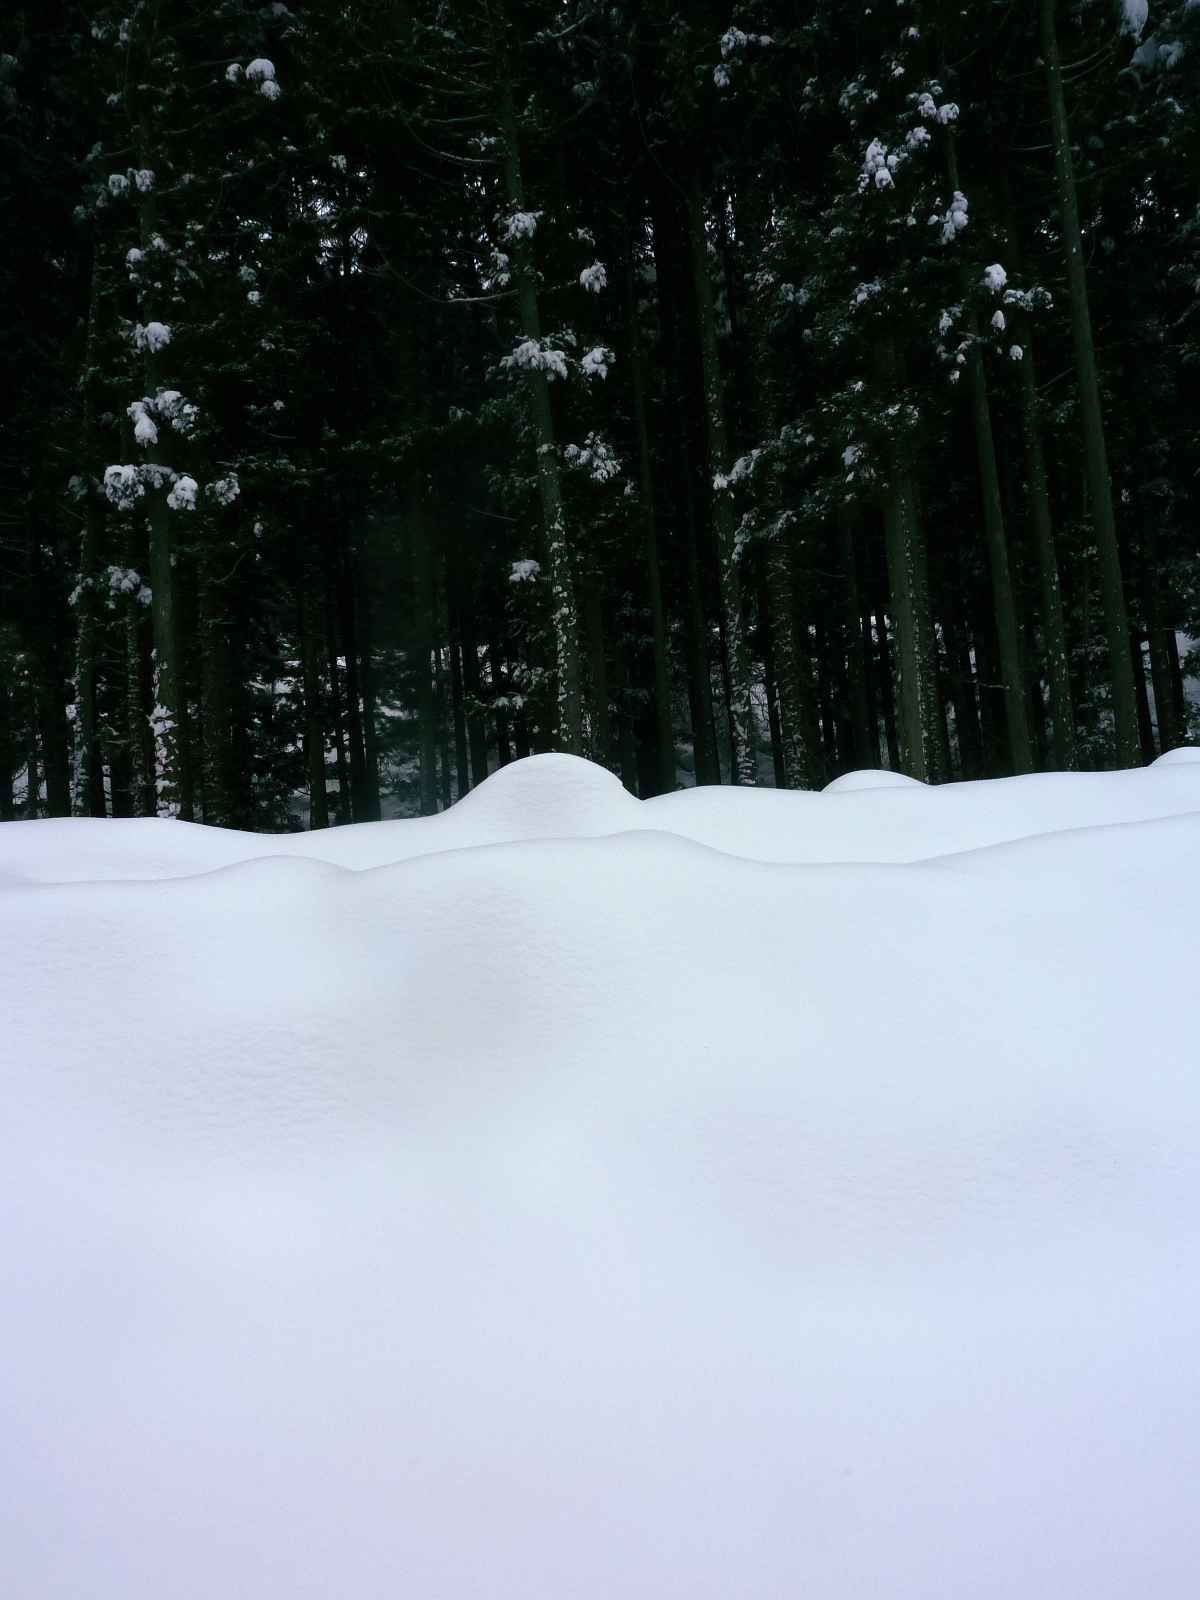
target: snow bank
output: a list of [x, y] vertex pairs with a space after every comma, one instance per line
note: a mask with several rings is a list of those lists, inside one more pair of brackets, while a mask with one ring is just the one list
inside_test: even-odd
[[820, 796], [699, 789], [640, 804], [603, 772], [562, 756], [515, 763], [442, 817], [269, 839], [156, 822], [25, 822], [0, 828], [0, 1592], [49, 1600], [182, 1600], [688, 1597], [1192, 1596], [1199, 1563], [1200, 1067], [1195, 1007], [1200, 893], [1200, 754], [1126, 774], [1028, 778], [940, 789], [836, 785]]

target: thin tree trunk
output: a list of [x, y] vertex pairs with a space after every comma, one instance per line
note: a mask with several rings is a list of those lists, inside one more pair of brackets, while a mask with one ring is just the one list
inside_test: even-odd
[[[529, 365], [526, 376], [536, 443], [539, 486], [552, 597], [552, 622], [556, 653], [557, 740], [561, 748], [579, 756], [583, 749], [581, 689], [575, 592], [566, 530], [547, 373], [541, 366]], [[517, 121], [507, 60], [507, 23], [500, 0], [493, 0], [493, 50], [504, 151], [503, 166], [507, 198], [512, 214], [525, 214], [525, 206]], [[541, 330], [536, 277], [528, 234], [520, 230], [512, 241], [514, 270], [523, 336], [540, 348]]]
[[459, 589], [459, 614], [465, 694], [468, 700], [467, 725], [472, 781], [476, 788], [488, 777], [486, 722], [483, 709], [483, 691], [475, 626], [474, 599], [469, 573], [463, 573]]
[[336, 770], [338, 781], [338, 825], [347, 825], [352, 819], [349, 772], [346, 750], [345, 728], [339, 666], [339, 640], [335, 592], [336, 580], [327, 560], [325, 591], [326, 626], [329, 662], [331, 723], [334, 736]]
[[860, 623], [861, 610], [854, 556], [853, 532], [848, 517], [842, 516], [839, 521], [841, 551], [844, 628], [852, 732], [856, 763], [861, 768], [877, 768], [879, 758], [877, 730], [872, 729], [868, 706], [866, 670]]
[[435, 576], [434, 589], [435, 610], [434, 615], [435, 631], [433, 656], [434, 674], [435, 717], [438, 752], [440, 760], [440, 791], [443, 810], [448, 810], [452, 803], [451, 772], [447, 731], [450, 719], [447, 715], [445, 679], [442, 657], [442, 638], [448, 636], [448, 625], [439, 586]]
[[1128, 624], [1104, 434], [1099, 381], [1089, 309], [1069, 132], [1055, 22], [1055, 0], [1039, 0], [1040, 16], [1065, 259], [1070, 314], [1080, 394], [1082, 428], [1098, 555], [1100, 584], [1109, 649], [1118, 764], [1126, 767], [1140, 765], [1141, 753]]
[[[501, 668], [502, 657], [498, 631], [494, 620], [489, 621], [488, 650], [493, 696], [505, 696], [505, 688]], [[497, 708], [494, 713], [497, 737], [498, 761], [500, 766], [508, 765], [512, 758], [510, 749], [508, 716], [506, 712]]]
[[1145, 678], [1143, 648], [1143, 634], [1136, 626], [1131, 629], [1130, 640], [1130, 653], [1135, 685], [1135, 697], [1137, 706], [1139, 733], [1143, 763], [1148, 765], [1154, 761], [1156, 754], [1151, 716]]
[[[1033, 765], [1027, 719], [1019, 632], [1004, 522], [977, 312], [968, 267], [961, 267], [961, 287], [966, 314], [969, 345], [967, 360], [971, 414], [981, 486], [983, 518], [992, 584], [1006, 712], [1015, 773], [1032, 773]], [[947, 160], [950, 186], [956, 191], [959, 186], [954, 129], [947, 131]]]
[[[155, 778], [158, 815], [194, 819], [188, 736], [186, 694], [183, 681], [171, 543], [168, 466], [162, 444], [153, 441], [146, 446], [146, 462], [162, 469], [157, 486], [147, 485], [145, 504], [150, 536], [149, 562], [154, 630], [154, 708], [152, 719], [155, 753]], [[141, 249], [151, 256], [157, 228], [157, 209], [154, 185], [141, 192], [139, 212]], [[153, 399], [162, 387], [162, 358], [148, 340], [143, 347], [143, 371], [147, 396]], [[153, 170], [153, 145], [148, 107], [142, 106], [139, 123], [139, 145], [143, 168]], [[141, 310], [147, 324], [154, 320], [153, 298], [148, 292], [143, 295]]]
[[778, 790], [787, 787], [775, 668], [773, 643], [764, 571], [759, 584], [759, 621], [764, 669], [764, 686], [766, 695], [775, 785]]
[[201, 779], [204, 821], [210, 825], [232, 827], [240, 821], [233, 783], [232, 684], [230, 625], [223, 589], [211, 567], [212, 555], [203, 555], [200, 568], [201, 706], [203, 725]]
[[620, 772], [622, 783], [629, 793], [638, 796], [637, 767], [631, 719], [629, 713], [630, 685], [620, 646], [616, 643], [613, 650], [614, 679], [618, 698], [618, 731]]
[[319, 659], [310, 592], [307, 553], [303, 551], [297, 591], [303, 677], [310, 798], [310, 830], [327, 828], [329, 824], [328, 801], [326, 785], [324, 719], [322, 713]]
[[631, 244], [625, 219], [622, 213], [619, 243], [622, 265], [625, 317], [629, 350], [630, 384], [639, 466], [639, 508], [642, 522], [654, 663], [654, 685], [658, 759], [660, 770], [660, 792], [673, 792], [675, 785], [675, 758], [665, 620], [663, 606], [649, 438], [645, 404], [641, 340], [638, 320]]
[[801, 650], [801, 633], [796, 617], [789, 555], [780, 535], [776, 533], [768, 543], [765, 559], [765, 592], [779, 699], [780, 733], [786, 787], [805, 790], [814, 786], [815, 781], [811, 695], [811, 668], [807, 650]]
[[27, 820], [36, 819], [39, 813], [39, 790], [38, 713], [34, 663], [31, 653], [26, 650], [26, 757], [26, 798], [25, 815]]
[[686, 196], [686, 210], [694, 279], [705, 404], [708, 427], [708, 459], [713, 527], [716, 546], [721, 617], [728, 671], [728, 706], [732, 732], [731, 782], [752, 786], [757, 783], [757, 759], [751, 696], [750, 667], [746, 645], [735, 529], [723, 390], [699, 171], [693, 167]]
[[590, 695], [593, 759], [605, 767], [612, 768], [613, 753], [602, 607], [600, 594], [595, 584], [589, 584], [584, 587], [581, 609], [586, 649]]
[[423, 501], [414, 468], [410, 468], [404, 491], [405, 516], [413, 564], [416, 618], [416, 664], [418, 731], [420, 753], [421, 815], [437, 815], [438, 803], [435, 713], [432, 674], [432, 658], [434, 646], [434, 598]]
[[1168, 644], [1168, 635], [1158, 562], [1157, 538], [1152, 509], [1147, 503], [1144, 492], [1138, 491], [1139, 547], [1156, 718], [1161, 751], [1165, 753], [1179, 744]]
[[662, 194], [654, 192], [653, 241], [659, 312], [663, 346], [666, 417], [675, 480], [678, 535], [682, 548], [683, 606], [684, 635], [695, 782], [699, 786], [722, 782], [715, 738], [705, 612], [699, 570], [692, 468], [687, 447], [687, 429], [680, 392], [678, 336], [679, 314], [673, 290], [672, 264], [667, 251], [667, 208]]
[[353, 586], [358, 602], [356, 610], [362, 695], [365, 771], [364, 775], [365, 819], [371, 821], [381, 820], [381, 806], [372, 622], [372, 597], [374, 590], [369, 571], [369, 550], [349, 548], [348, 552]]
[[452, 708], [455, 748], [455, 760], [459, 799], [471, 789], [469, 770], [466, 725], [463, 696], [462, 657], [461, 651], [462, 635], [460, 618], [450, 560], [447, 554], [445, 578], [447, 591]]
[[[106, 815], [101, 748], [97, 725], [96, 660], [96, 565], [100, 509], [96, 487], [88, 481], [83, 498], [83, 521], [80, 544], [80, 564], [76, 618], [76, 694], [78, 717], [77, 734], [75, 811], [98, 818]], [[98, 464], [95, 422], [95, 386], [99, 360], [100, 280], [99, 247], [93, 239], [92, 270], [83, 377], [83, 436], [86, 458], [86, 479], [91, 479]]]
[[[935, 657], [926, 568], [915, 487], [906, 466], [893, 449], [889, 463], [889, 478], [881, 494], [892, 614], [895, 637], [895, 671], [899, 749], [903, 771], [923, 782], [940, 782], [942, 763]], [[901, 391], [901, 359], [893, 336], [884, 334], [876, 342], [872, 359], [874, 381], [882, 396]]]

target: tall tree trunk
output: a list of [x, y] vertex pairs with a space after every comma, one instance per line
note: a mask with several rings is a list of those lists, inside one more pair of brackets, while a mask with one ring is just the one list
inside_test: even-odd
[[693, 474], [687, 443], [687, 429], [680, 389], [678, 333], [679, 312], [674, 289], [674, 267], [668, 248], [668, 206], [663, 194], [656, 190], [653, 195], [653, 242], [663, 357], [667, 429], [674, 473], [678, 543], [682, 548], [682, 605], [695, 780], [698, 787], [722, 782], [715, 737], [705, 609], [699, 571]]
[[856, 765], [860, 768], [878, 768], [879, 759], [877, 731], [872, 728], [868, 707], [866, 671], [860, 620], [861, 610], [855, 563], [853, 533], [849, 519], [843, 515], [839, 521], [845, 644], [852, 733]]
[[816, 781], [813, 742], [813, 717], [811, 701], [811, 668], [806, 634], [803, 639], [796, 617], [790, 558], [781, 535], [778, 531], [768, 542], [765, 558], [765, 592], [779, 700], [780, 734], [786, 787], [794, 789], [811, 789]]
[[622, 783], [630, 794], [638, 796], [637, 766], [631, 717], [629, 712], [630, 698], [630, 684], [619, 642], [614, 645], [613, 653], [614, 680], [617, 693], [618, 709], [618, 735], [620, 772]]
[[405, 516], [413, 565], [416, 618], [416, 679], [422, 815], [436, 815], [438, 811], [436, 736], [432, 670], [434, 642], [434, 595], [423, 500], [415, 469], [411, 466], [404, 487]]
[[206, 551], [200, 561], [201, 708], [203, 725], [201, 779], [204, 823], [229, 828], [243, 821], [235, 791], [233, 761], [231, 624], [223, 585], [213, 570], [213, 555]]
[[[1018, 388], [1025, 449], [1030, 509], [1038, 566], [1041, 610], [1054, 735], [1055, 763], [1059, 770], [1078, 769], [1074, 712], [1070, 687], [1068, 635], [1063, 610], [1048, 479], [1042, 441], [1040, 411], [1031, 323], [1023, 313], [1014, 310], [1014, 332], [1019, 338]], [[1008, 219], [1005, 231], [1008, 263], [1013, 270], [1020, 266], [1019, 237], [1012, 215], [1011, 195], [1006, 177], [1003, 186]]]
[[614, 755], [613, 751], [601, 596], [597, 584], [586, 584], [583, 590], [581, 608], [588, 666], [592, 736], [592, 754], [595, 761], [608, 768], [612, 767]]
[[1154, 761], [1156, 754], [1150, 710], [1145, 678], [1143, 650], [1143, 636], [1140, 629], [1136, 627], [1131, 629], [1130, 644], [1131, 665], [1134, 677], [1140, 742], [1143, 762], [1148, 765]]
[[25, 710], [26, 714], [26, 742], [25, 747], [26, 791], [25, 820], [36, 819], [39, 813], [40, 778], [39, 773], [38, 719], [35, 667], [31, 652], [26, 650]]
[[[1005, 706], [1015, 773], [1032, 773], [1033, 765], [1026, 711], [1020, 640], [1004, 522], [977, 312], [969, 270], [964, 262], [959, 280], [966, 312], [969, 346], [967, 362], [971, 416], [980, 478], [984, 527], [991, 574]], [[959, 187], [954, 129], [947, 130], [947, 158], [949, 182], [954, 191]]]
[[40, 726], [43, 773], [46, 789], [46, 814], [52, 818], [71, 815], [71, 788], [66, 711], [51, 609], [43, 565], [41, 534], [35, 502], [31, 499], [27, 535], [27, 606], [28, 652], [34, 696], [36, 724]]
[[488, 771], [486, 722], [483, 707], [483, 692], [476, 631], [473, 588], [469, 572], [460, 572], [461, 581], [458, 586], [459, 614], [465, 694], [468, 702], [467, 726], [473, 786], [477, 787], [487, 779]]
[[[501, 670], [502, 656], [498, 629], [494, 620], [489, 618], [488, 652], [493, 696], [505, 696], [505, 686]], [[507, 712], [498, 708], [494, 712], [497, 737], [498, 761], [501, 766], [507, 765], [512, 760], [509, 738], [509, 724]]]
[[639, 510], [641, 514], [653, 648], [655, 706], [660, 792], [673, 792], [675, 785], [675, 758], [665, 620], [662, 596], [650, 447], [645, 402], [641, 341], [637, 312], [632, 247], [625, 218], [622, 212], [619, 245], [622, 264], [622, 282], [629, 355], [630, 385], [639, 467]]
[[75, 811], [95, 817], [106, 816], [101, 747], [97, 724], [96, 657], [96, 570], [100, 509], [97, 486], [89, 480], [98, 476], [99, 454], [96, 443], [95, 388], [99, 359], [101, 270], [98, 245], [93, 238], [92, 269], [83, 376], [83, 438], [86, 459], [76, 616], [76, 670], [77, 734]]
[[370, 574], [370, 554], [367, 548], [352, 548], [347, 551], [354, 591], [358, 602], [356, 610], [362, 695], [365, 770], [364, 775], [364, 818], [369, 821], [381, 821], [381, 807], [372, 620], [372, 599], [374, 588]]
[[759, 626], [764, 667], [764, 684], [767, 706], [775, 787], [780, 790], [787, 787], [775, 667], [773, 642], [764, 570], [759, 576]]
[[436, 572], [434, 578], [434, 617], [435, 629], [433, 658], [434, 672], [435, 721], [437, 732], [437, 742], [440, 761], [440, 791], [443, 810], [448, 810], [452, 803], [452, 789], [448, 739], [449, 719], [447, 715], [445, 676], [442, 657], [442, 639], [448, 636], [448, 624]]
[[1177, 727], [1161, 578], [1158, 564], [1157, 539], [1153, 511], [1144, 492], [1139, 490], [1137, 494], [1137, 509], [1139, 521], [1139, 550], [1156, 717], [1160, 748], [1164, 753], [1179, 744], [1179, 731]]
[[329, 826], [325, 765], [325, 730], [322, 712], [319, 655], [315, 631], [307, 551], [301, 553], [301, 568], [297, 584], [297, 594], [302, 662], [310, 800], [310, 830], [323, 829]]
[[9, 683], [4, 673], [5, 659], [0, 655], [0, 821], [15, 820], [15, 811], [13, 785], [14, 769], [15, 737], [12, 700]]
[[[889, 460], [888, 479], [881, 494], [895, 649], [896, 720], [901, 766], [906, 774], [925, 782], [939, 782], [940, 753], [936, 678], [926, 570], [914, 490], [906, 467], [894, 449]], [[899, 354], [891, 335], [881, 335], [873, 351], [873, 376], [882, 396], [899, 391]]]
[[757, 783], [757, 759], [751, 696], [750, 668], [746, 644], [736, 540], [723, 391], [699, 170], [693, 166], [686, 195], [686, 210], [697, 308], [704, 395], [708, 429], [708, 458], [712, 515], [717, 554], [718, 582], [728, 674], [728, 706], [732, 732], [731, 782], [752, 786]]
[[1109, 650], [1118, 765], [1140, 765], [1141, 753], [1128, 624], [1103, 427], [1100, 392], [1082, 252], [1082, 246], [1069, 133], [1055, 21], [1055, 0], [1039, 0], [1039, 5], [1066, 270], [1070, 314], [1080, 394], [1082, 431], [1097, 547], [1100, 584]]
[[[565, 521], [547, 373], [541, 366], [529, 365], [526, 374], [537, 452], [537, 465], [552, 602], [552, 622], [556, 654], [557, 739], [560, 747], [579, 756], [583, 749], [582, 704], [575, 592]], [[503, 165], [507, 199], [512, 214], [526, 214], [517, 121], [507, 58], [507, 23], [501, 0], [493, 0], [493, 51], [504, 152]], [[536, 279], [529, 237], [522, 229], [511, 242], [522, 331], [526, 340], [535, 342], [539, 349], [542, 338]]]
[[459, 798], [468, 793], [471, 787], [468, 757], [466, 722], [464, 706], [462, 664], [462, 630], [451, 561], [447, 553], [445, 569], [448, 609], [451, 692], [455, 749], [455, 761]]
[[[150, 536], [149, 562], [154, 632], [154, 708], [152, 719], [155, 753], [156, 808], [159, 815], [194, 819], [187, 721], [187, 704], [182, 672], [171, 541], [166, 452], [158, 441], [146, 444], [146, 462], [161, 469], [158, 486], [147, 486], [145, 504]], [[140, 193], [139, 219], [142, 251], [152, 258], [158, 218], [154, 184]], [[162, 356], [149, 339], [143, 346], [143, 372], [147, 396], [153, 400], [162, 388]], [[139, 122], [139, 146], [143, 169], [153, 170], [153, 143], [148, 107], [142, 106]], [[154, 320], [155, 305], [149, 289], [142, 297], [141, 311], [147, 325]]]
[[349, 769], [346, 750], [345, 727], [339, 665], [339, 637], [336, 600], [336, 580], [327, 550], [325, 568], [325, 608], [330, 684], [331, 725], [334, 737], [335, 763], [338, 782], [338, 825], [346, 825], [352, 821]]
[[348, 552], [335, 546], [333, 553], [341, 639], [345, 665], [347, 728], [349, 749], [351, 818], [355, 822], [368, 821], [367, 768], [361, 709], [354, 589], [349, 564]]

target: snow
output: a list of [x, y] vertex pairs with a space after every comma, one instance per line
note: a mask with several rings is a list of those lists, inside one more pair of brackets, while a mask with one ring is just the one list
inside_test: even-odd
[[199, 487], [195, 479], [185, 473], [177, 477], [167, 497], [167, 502], [173, 509], [194, 511]]
[[931, 788], [886, 773], [849, 774], [820, 794], [698, 788], [639, 803], [608, 773], [564, 755], [512, 763], [442, 816], [267, 838], [155, 820], [12, 822], [0, 841], [0, 1592], [46, 1600], [475, 1597], [723, 1597], [1191, 1597], [1199, 1558], [1200, 1081], [1194, 1005], [1200, 877], [1200, 750], [1137, 771], [1031, 777]]
[[154, 353], [171, 342], [171, 329], [159, 321], [152, 320], [144, 326], [138, 322], [133, 331], [134, 346], [139, 350], [148, 349]]
[[985, 269], [983, 281], [988, 289], [993, 292], [998, 292], [1004, 289], [1007, 282], [1007, 275], [1003, 266], [999, 263], [994, 263]]

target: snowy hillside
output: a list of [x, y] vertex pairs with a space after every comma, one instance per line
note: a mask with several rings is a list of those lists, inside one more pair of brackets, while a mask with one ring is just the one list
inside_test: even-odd
[[43, 1600], [721, 1600], [1194, 1597], [1200, 1565], [1200, 750], [1176, 750], [1146, 770], [927, 787], [885, 774], [851, 774], [821, 794], [707, 788], [639, 803], [608, 772], [563, 755], [514, 762], [442, 816], [271, 838], [159, 821], [37, 821], [0, 827], [0, 1594]]

